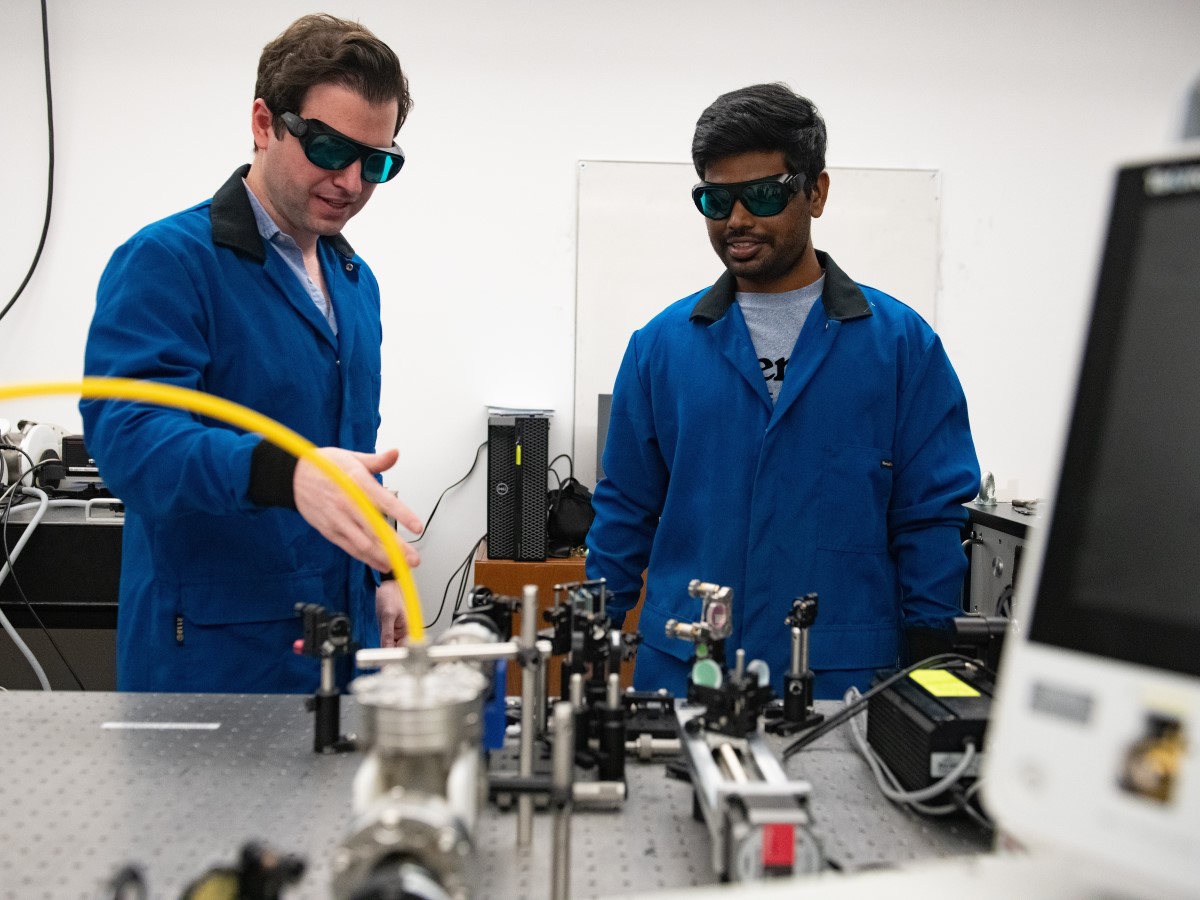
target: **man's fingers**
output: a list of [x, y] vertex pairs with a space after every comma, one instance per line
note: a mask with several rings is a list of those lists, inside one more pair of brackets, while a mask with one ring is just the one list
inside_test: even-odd
[[424, 525], [418, 516], [405, 504], [389, 491], [383, 490], [384, 496], [380, 501], [382, 509], [401, 526], [411, 533], [419, 534], [423, 531]]
[[331, 527], [325, 534], [326, 538], [351, 556], [379, 570], [386, 570], [392, 567], [381, 544], [372, 531], [367, 530], [355, 521], [350, 527]]
[[[297, 508], [306, 521], [342, 550], [380, 571], [393, 569], [383, 543], [363, 509], [310, 461], [300, 460], [293, 481]], [[336, 448], [321, 448], [320, 452], [350, 477], [376, 509], [389, 516], [409, 532], [418, 534], [424, 529], [421, 520], [390, 491], [384, 488], [373, 476], [392, 467], [398, 458], [398, 450], [391, 449], [375, 453], [352, 452]], [[408, 566], [415, 567], [421, 561], [416, 549], [400, 540], [402, 553]]]
[[380, 615], [380, 631], [381, 645], [384, 649], [396, 646], [396, 616], [383, 611]]
[[401, 549], [406, 562], [410, 568], [414, 568], [420, 565], [420, 555], [418, 550], [407, 543], [401, 540]]
[[[389, 571], [393, 568], [386, 550], [374, 531], [364, 519], [358, 522], [360, 530], [353, 541], [359, 552], [351, 554], [371, 565], [379, 571]], [[420, 554], [415, 548], [397, 537], [402, 555], [409, 568], [416, 568], [420, 563]]]
[[[344, 526], [327, 535], [335, 544], [357, 559], [364, 562], [379, 571], [389, 571], [392, 565], [383, 544], [371, 526], [357, 509], [347, 510], [347, 518]], [[408, 560], [408, 554], [405, 553], [406, 561], [411, 565], [416, 564]]]
[[398, 449], [392, 448], [390, 449], [369, 454], [365, 453], [355, 453], [367, 470], [373, 474], [380, 474], [393, 466], [398, 459], [399, 453]]
[[[411, 533], [420, 534], [423, 530], [424, 525], [418, 516], [392, 492], [381, 485], [374, 478], [364, 477], [358, 481], [377, 508], [392, 518], [401, 526]], [[399, 455], [396, 449], [373, 454], [356, 454], [362, 462], [367, 471], [376, 474], [391, 468]]]
[[376, 590], [376, 610], [381, 630], [380, 638], [382, 647], [402, 646], [408, 636], [407, 613], [404, 601], [404, 597], [395, 581], [385, 581]]
[[[370, 523], [356, 506], [347, 503], [345, 508], [339, 511], [343, 516], [340, 523], [331, 525], [322, 531], [326, 537], [348, 553], [379, 571], [390, 571], [393, 567], [383, 543]], [[403, 557], [410, 568], [420, 564], [420, 552], [396, 535]]]

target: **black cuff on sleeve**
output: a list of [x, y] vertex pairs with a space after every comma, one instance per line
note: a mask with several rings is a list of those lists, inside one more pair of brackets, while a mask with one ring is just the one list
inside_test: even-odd
[[395, 572], [389, 570], [389, 571], [379, 573], [379, 578], [381, 583], [396, 580]]
[[263, 439], [252, 452], [248, 497], [250, 501], [260, 506], [296, 509], [293, 480], [297, 459], [292, 454]]

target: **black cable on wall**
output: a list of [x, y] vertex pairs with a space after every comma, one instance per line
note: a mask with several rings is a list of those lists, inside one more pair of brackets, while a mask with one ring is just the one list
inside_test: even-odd
[[48, 40], [48, 28], [46, 0], [41, 0], [41, 10], [47, 119], [49, 150], [46, 200], [44, 220], [40, 237], [36, 251], [28, 272], [12, 297], [0, 312], [0, 319], [4, 318], [20, 296], [31, 279], [40, 259], [46, 241], [51, 214], [54, 178], [54, 138], [53, 111]]

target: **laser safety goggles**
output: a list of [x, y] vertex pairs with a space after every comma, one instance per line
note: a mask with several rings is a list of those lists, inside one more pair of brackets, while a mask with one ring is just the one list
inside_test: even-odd
[[726, 219], [731, 215], [735, 202], [740, 201], [750, 214], [757, 217], [768, 217], [777, 215], [786, 207], [792, 196], [802, 188], [805, 182], [803, 172], [790, 176], [785, 174], [743, 182], [726, 184], [701, 182], [692, 188], [692, 197], [697, 208], [705, 217], [715, 220]]
[[291, 112], [285, 112], [280, 115], [286, 128], [299, 142], [308, 161], [325, 170], [343, 170], [357, 160], [362, 160], [362, 180], [376, 184], [387, 182], [399, 172], [406, 160], [400, 147], [394, 143], [387, 149], [363, 144], [344, 135], [317, 119], [304, 119]]

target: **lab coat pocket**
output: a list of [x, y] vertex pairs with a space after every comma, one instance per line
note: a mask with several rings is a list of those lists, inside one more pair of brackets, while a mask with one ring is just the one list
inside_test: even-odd
[[848, 445], [831, 445], [824, 448], [818, 507], [817, 544], [819, 549], [865, 553], [887, 553], [887, 514], [892, 486], [893, 474], [891, 453], [887, 449]]
[[299, 602], [319, 602], [323, 594], [321, 573], [312, 571], [291, 573], [230, 580], [215, 580], [181, 585], [179, 593], [181, 614], [189, 621], [204, 626], [241, 624], [296, 619], [295, 605]]
[[[667, 621], [673, 618], [688, 621], [681, 613], [664, 610], [644, 600], [638, 628], [646, 645], [685, 662], [691, 659], [695, 652], [695, 645], [687, 641], [668, 637], [665, 628]], [[696, 614], [700, 610], [697, 605]]]

